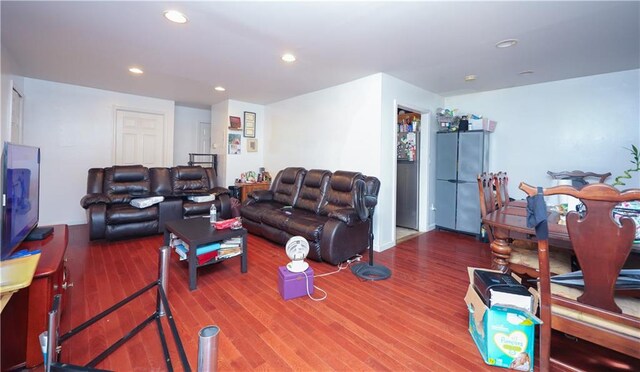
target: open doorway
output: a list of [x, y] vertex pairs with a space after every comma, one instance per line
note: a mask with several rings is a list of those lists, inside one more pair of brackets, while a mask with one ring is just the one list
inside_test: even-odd
[[397, 118], [396, 159], [396, 242], [412, 237], [420, 232], [420, 226], [425, 224], [421, 219], [421, 198], [426, 198], [426, 194], [421, 196], [421, 186], [422, 172], [427, 173], [426, 160], [428, 156], [423, 156], [423, 146], [422, 141], [429, 141], [428, 134], [422, 139], [423, 114], [419, 111], [398, 105], [396, 109]]

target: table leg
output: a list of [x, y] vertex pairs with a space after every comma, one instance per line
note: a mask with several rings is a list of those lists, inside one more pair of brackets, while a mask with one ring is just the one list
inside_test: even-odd
[[242, 237], [242, 248], [243, 250], [241, 256], [241, 273], [246, 273], [247, 271], [247, 262], [248, 250], [247, 239], [247, 235], [245, 232]]
[[490, 245], [492, 252], [492, 263], [491, 268], [495, 270], [499, 270], [505, 272], [509, 272], [509, 261], [512, 249], [508, 243], [508, 238], [504, 236], [497, 231], [494, 231], [494, 240]]
[[197, 289], [197, 264], [196, 247], [190, 247], [188, 254], [188, 258], [189, 280], [189, 287], [191, 291]]

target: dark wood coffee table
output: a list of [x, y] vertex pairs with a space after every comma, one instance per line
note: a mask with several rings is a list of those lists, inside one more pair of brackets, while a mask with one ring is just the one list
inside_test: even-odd
[[220, 262], [237, 256], [219, 259], [213, 259], [201, 265], [198, 262], [196, 251], [197, 247], [226, 240], [231, 238], [238, 237], [242, 237], [242, 253], [239, 255], [241, 259], [241, 273], [247, 273], [247, 230], [243, 228], [235, 230], [230, 229], [216, 230], [210, 223], [208, 219], [202, 218], [194, 218], [180, 220], [170, 221], [165, 224], [164, 240], [164, 244], [169, 246], [170, 242], [170, 234], [173, 233], [180, 239], [190, 246], [187, 257], [189, 272], [189, 289], [194, 291], [197, 287], [197, 268], [208, 265]]

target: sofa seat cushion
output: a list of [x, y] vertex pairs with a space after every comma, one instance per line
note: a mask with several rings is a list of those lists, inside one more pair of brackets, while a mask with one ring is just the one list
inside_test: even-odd
[[283, 209], [276, 209], [278, 210], [273, 210], [262, 214], [261, 219], [262, 223], [279, 229], [284, 230], [289, 219], [291, 214], [290, 211], [287, 215]]
[[263, 202], [246, 205], [242, 205], [241, 210], [240, 209], [242, 218], [246, 218], [256, 222], [262, 222], [262, 214], [281, 209], [284, 205], [280, 203], [272, 201], [267, 202]]
[[316, 215], [303, 210], [294, 210], [291, 217], [287, 220], [285, 230], [289, 234], [294, 236], [298, 235], [303, 237], [310, 242], [318, 242], [321, 240], [322, 232], [324, 225], [329, 218], [326, 216]]
[[159, 216], [158, 210], [158, 206], [154, 205], [150, 207], [141, 209], [133, 207], [128, 204], [115, 204], [106, 210], [106, 221], [108, 225], [116, 225], [147, 221], [158, 220]]

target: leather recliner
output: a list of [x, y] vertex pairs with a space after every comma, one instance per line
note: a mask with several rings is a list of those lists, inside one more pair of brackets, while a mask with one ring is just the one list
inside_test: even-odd
[[[81, 200], [82, 207], [86, 208], [91, 240], [102, 239], [111, 240], [156, 234], [164, 232], [164, 225], [167, 221], [185, 218], [199, 217], [209, 214], [209, 209], [212, 202], [195, 202], [188, 199], [189, 196], [216, 194], [215, 205], [221, 219], [232, 218], [231, 203], [228, 190], [215, 185], [215, 173], [212, 168], [203, 168], [199, 166], [181, 166], [170, 168], [149, 168], [139, 165], [130, 166], [114, 166], [106, 168], [93, 168], [88, 171], [87, 194]], [[129, 204], [133, 199], [152, 196], [164, 196], [164, 201], [145, 208], [136, 208]]]
[[286, 168], [278, 173], [270, 189], [254, 191], [243, 204], [241, 211], [244, 226], [252, 233], [283, 245], [293, 236], [299, 235], [308, 240], [310, 247], [308, 258], [318, 261], [324, 261], [336, 265], [362, 252], [368, 248], [371, 220], [369, 216], [375, 207], [380, 182], [374, 177], [366, 177], [358, 172], [315, 170], [307, 171], [303, 168]]

